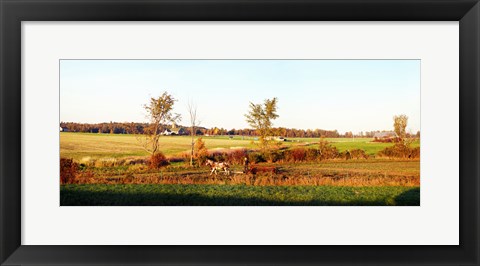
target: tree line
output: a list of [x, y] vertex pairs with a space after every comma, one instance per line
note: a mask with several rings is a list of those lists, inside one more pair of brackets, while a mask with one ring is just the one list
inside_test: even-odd
[[[88, 123], [66, 122], [61, 122], [60, 126], [72, 132], [96, 133], [115, 134], [145, 134], [151, 123], [125, 122], [110, 122], [90, 124]], [[380, 132], [384, 132], [385, 130], [370, 131], [360, 132], [355, 134], [351, 132], [346, 132], [342, 135], [336, 130], [310, 129], [300, 129], [280, 127], [274, 127], [272, 130], [273, 135], [289, 138], [301, 137], [310, 138], [317, 138], [321, 137], [332, 138], [349, 138], [358, 137], [373, 138], [374, 134]], [[250, 136], [255, 137], [260, 135], [258, 130], [248, 128], [240, 129], [227, 129], [219, 127], [206, 128], [204, 127], [196, 127], [195, 135], [203, 135], [218, 136], [227, 135]], [[191, 135], [191, 131], [189, 126], [181, 126], [177, 126], [185, 129], [184, 135]], [[170, 129], [172, 125], [161, 125], [160, 130]], [[419, 131], [414, 135], [419, 138]]]
[[[151, 125], [150, 123], [126, 122], [116, 122], [94, 123], [61, 122], [59, 126], [70, 132], [98, 133], [113, 134], [146, 134]], [[323, 137], [332, 138], [349, 136], [344, 134], [340, 134], [337, 130], [309, 129], [298, 129], [292, 128], [279, 127], [275, 128], [272, 128], [272, 133], [277, 136], [282, 136], [287, 138], [298, 137], [313, 137], [311, 138]], [[206, 135], [215, 136], [228, 135], [251, 136], [260, 136], [259, 130], [247, 128], [241, 129], [227, 129], [219, 127], [206, 128], [204, 127], [196, 127], [195, 135]], [[183, 126], [179, 125], [178, 128], [184, 128], [184, 135], [190, 135], [191, 131], [189, 126]], [[173, 128], [170, 125], [160, 125], [160, 131]], [[372, 131], [371, 136], [375, 133]]]

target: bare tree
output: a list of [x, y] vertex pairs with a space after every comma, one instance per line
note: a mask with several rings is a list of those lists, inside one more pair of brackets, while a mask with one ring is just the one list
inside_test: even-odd
[[173, 106], [176, 100], [170, 95], [166, 92], [163, 92], [163, 94], [157, 98], [151, 98], [149, 104], [144, 105], [144, 109], [145, 109], [150, 120], [150, 125], [145, 130], [145, 134], [137, 139], [141, 142], [143, 148], [153, 156], [158, 153], [159, 145], [159, 138], [161, 134], [161, 127], [169, 123], [174, 123], [178, 122], [182, 117], [178, 114], [173, 113]]
[[197, 107], [194, 103], [190, 102], [189, 102], [187, 107], [190, 118], [190, 125], [191, 143], [191, 147], [190, 162], [190, 166], [193, 166], [194, 148], [195, 142], [196, 128], [200, 125], [200, 121], [198, 120], [197, 113]]

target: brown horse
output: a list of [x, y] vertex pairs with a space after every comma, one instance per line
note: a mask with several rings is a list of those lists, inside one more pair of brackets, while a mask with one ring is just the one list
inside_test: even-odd
[[211, 160], [207, 159], [206, 165], [211, 167], [211, 169], [212, 169], [210, 174], [211, 176], [214, 172], [216, 176], [217, 174], [217, 170], [223, 171], [226, 174], [224, 175], [229, 175], [230, 173], [229, 164], [226, 162], [215, 162]]

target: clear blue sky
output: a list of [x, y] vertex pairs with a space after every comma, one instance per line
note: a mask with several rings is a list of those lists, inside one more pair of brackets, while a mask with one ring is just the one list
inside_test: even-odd
[[66, 122], [92, 123], [113, 121], [118, 122], [139, 122], [148, 121], [143, 106], [150, 98], [159, 96], [163, 91], [167, 91], [178, 100], [175, 105], [175, 112], [181, 114], [183, 118], [180, 124], [189, 125], [187, 105], [190, 100], [197, 105], [198, 115], [203, 127], [248, 128], [243, 115], [248, 112], [249, 102], [259, 103], [268, 98], [277, 97], [279, 118], [273, 122], [275, 127], [337, 130], [342, 133], [346, 131], [354, 132], [378, 130], [388, 130], [393, 128], [393, 116], [397, 114], [406, 114], [409, 118], [408, 128], [413, 132], [420, 130], [420, 60], [414, 60], [60, 60], [60, 120]]

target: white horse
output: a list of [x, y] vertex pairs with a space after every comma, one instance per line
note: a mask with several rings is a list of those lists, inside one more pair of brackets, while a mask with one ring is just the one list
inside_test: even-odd
[[223, 171], [226, 174], [224, 175], [229, 175], [230, 173], [229, 164], [226, 162], [215, 162], [211, 160], [207, 159], [206, 165], [211, 167], [211, 169], [212, 169], [210, 174], [211, 176], [214, 172], [216, 176], [217, 174], [217, 170]]

